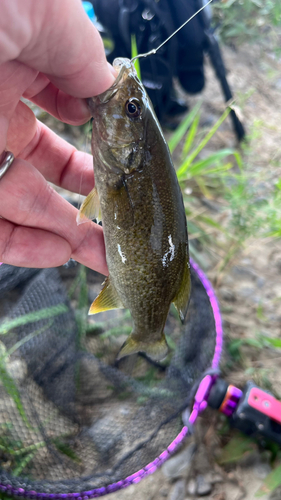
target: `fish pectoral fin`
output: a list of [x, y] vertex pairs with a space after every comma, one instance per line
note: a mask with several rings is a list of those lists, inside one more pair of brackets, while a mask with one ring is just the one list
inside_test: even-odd
[[147, 342], [141, 341], [136, 340], [130, 335], [123, 345], [119, 352], [117, 356], [117, 360], [118, 360], [126, 356], [140, 352], [144, 352], [147, 356], [156, 361], [160, 361], [164, 359], [168, 353], [169, 350], [164, 333], [162, 332], [160, 340], [151, 343]]
[[109, 275], [103, 283], [103, 287], [101, 291], [92, 304], [89, 311], [90, 315], [114, 309], [125, 308], [121, 301], [114, 286], [111, 282]]
[[76, 219], [77, 225], [96, 219], [97, 223], [101, 220], [100, 205], [98, 193], [95, 186], [85, 199], [81, 206]]
[[173, 302], [179, 314], [182, 323], [184, 323], [185, 318], [187, 313], [190, 297], [191, 288], [190, 265], [187, 258], [186, 260], [182, 282], [179, 290]]

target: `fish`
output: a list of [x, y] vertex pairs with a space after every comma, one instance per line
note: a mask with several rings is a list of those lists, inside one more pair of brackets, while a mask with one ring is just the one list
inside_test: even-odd
[[107, 91], [87, 100], [92, 116], [92, 150], [94, 166], [95, 186], [82, 205], [77, 219], [78, 223], [97, 218], [100, 211], [103, 227], [107, 262], [109, 273], [99, 294], [91, 305], [89, 314], [120, 308], [129, 308], [133, 322], [133, 329], [117, 355], [117, 359], [140, 352], [157, 361], [164, 359], [169, 350], [164, 331], [165, 324], [171, 303], [175, 306], [183, 323], [185, 318], [189, 302], [191, 286], [187, 226], [183, 199], [169, 150], [151, 102], [136, 72], [133, 62], [125, 58], [116, 58], [112, 64], [118, 74], [114, 83]]

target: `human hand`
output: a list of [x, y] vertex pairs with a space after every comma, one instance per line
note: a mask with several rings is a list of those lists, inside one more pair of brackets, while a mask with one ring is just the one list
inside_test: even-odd
[[1, 5], [0, 30], [0, 154], [5, 149], [13, 152], [16, 158], [0, 181], [0, 255], [0, 261], [17, 266], [36, 267], [53, 267], [65, 263], [70, 257], [104, 274], [108, 273], [106, 263], [102, 228], [92, 222], [77, 226], [76, 221], [77, 210], [52, 189], [47, 180], [70, 191], [88, 194], [94, 185], [92, 157], [85, 153], [79, 152], [37, 120], [30, 108], [19, 100], [23, 96], [38, 105], [63, 122], [75, 125], [83, 124], [91, 117], [84, 98], [99, 94], [108, 88], [114, 81], [113, 71], [106, 61], [102, 40], [97, 31], [85, 13], [79, 0], [4, 0]]

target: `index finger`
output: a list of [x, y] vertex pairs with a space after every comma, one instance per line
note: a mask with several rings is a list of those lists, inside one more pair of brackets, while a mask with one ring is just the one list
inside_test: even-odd
[[77, 151], [77, 149], [53, 132], [45, 125], [36, 119], [33, 113], [24, 103], [20, 102], [17, 107], [17, 112], [11, 121], [7, 141], [7, 149], [13, 151], [14, 155], [28, 161], [39, 170], [46, 179], [54, 184], [70, 191], [85, 195], [87, 195], [94, 186], [93, 157], [86, 153]]

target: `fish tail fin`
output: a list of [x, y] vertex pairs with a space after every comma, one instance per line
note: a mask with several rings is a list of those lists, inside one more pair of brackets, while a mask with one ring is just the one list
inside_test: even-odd
[[176, 308], [179, 314], [182, 323], [184, 323], [187, 313], [190, 298], [191, 290], [191, 286], [190, 265], [188, 259], [186, 259], [181, 285], [176, 297], [175, 297], [173, 301]]
[[140, 352], [144, 352], [150, 358], [155, 361], [160, 361], [164, 359], [168, 353], [169, 349], [167, 343], [164, 332], [162, 331], [160, 340], [152, 342], [145, 342], [134, 339], [131, 334], [121, 348], [117, 356], [118, 360], [126, 356]]

